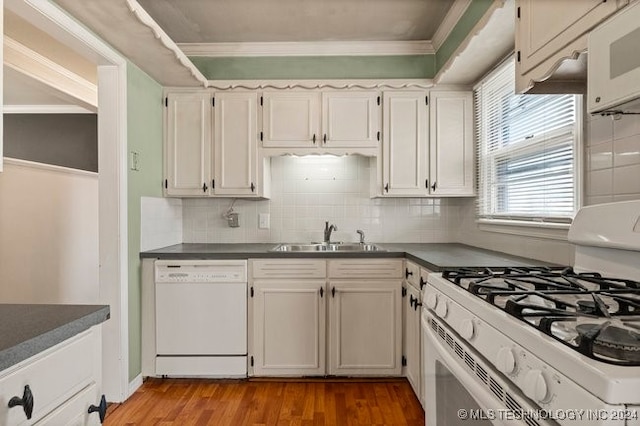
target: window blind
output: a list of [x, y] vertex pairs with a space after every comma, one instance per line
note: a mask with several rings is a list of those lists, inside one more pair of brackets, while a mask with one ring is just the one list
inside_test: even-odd
[[576, 95], [515, 95], [515, 77], [514, 60], [509, 60], [478, 84], [474, 89], [475, 129], [477, 148], [477, 172], [478, 192], [477, 213], [479, 218], [535, 221], [542, 222], [570, 222], [576, 210], [575, 150], [580, 133], [578, 116], [579, 100]]

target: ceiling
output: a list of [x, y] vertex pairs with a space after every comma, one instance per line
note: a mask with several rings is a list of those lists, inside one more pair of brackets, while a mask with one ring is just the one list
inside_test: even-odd
[[138, 0], [138, 2], [176, 43], [286, 42], [341, 41], [406, 41], [431, 40], [455, 0], [233, 0]]

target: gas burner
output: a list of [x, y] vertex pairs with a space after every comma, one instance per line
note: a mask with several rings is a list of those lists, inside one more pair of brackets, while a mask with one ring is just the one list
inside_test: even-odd
[[640, 332], [632, 330], [623, 324], [613, 325], [609, 321], [602, 324], [580, 324], [575, 327], [578, 334], [579, 350], [592, 353], [598, 356], [616, 361], [636, 363], [640, 364]]
[[477, 297], [534, 327], [589, 357], [612, 364], [640, 365], [640, 282], [629, 280], [605, 277], [597, 273], [576, 273], [571, 267], [537, 267], [533, 268], [468, 268], [444, 270], [443, 277]]

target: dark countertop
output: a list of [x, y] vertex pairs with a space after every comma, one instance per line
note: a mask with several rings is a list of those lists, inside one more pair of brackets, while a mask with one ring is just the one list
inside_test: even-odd
[[110, 316], [110, 307], [105, 305], [58, 305], [36, 304], [0, 304], [0, 372], [25, 360], [73, 336], [107, 320]]
[[451, 267], [486, 267], [533, 266], [550, 265], [550, 263], [511, 255], [456, 243], [377, 243], [378, 246], [386, 250], [377, 252], [270, 252], [277, 243], [223, 244], [201, 244], [185, 243], [140, 253], [140, 258], [175, 259], [238, 259], [261, 258], [381, 258], [404, 257], [432, 271], [438, 271]]

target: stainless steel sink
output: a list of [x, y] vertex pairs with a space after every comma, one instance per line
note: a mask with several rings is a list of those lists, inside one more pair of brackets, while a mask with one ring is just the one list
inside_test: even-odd
[[310, 244], [298, 243], [293, 244], [287, 243], [282, 243], [270, 250], [273, 252], [348, 252], [362, 252], [387, 251], [373, 244], [365, 243], [308, 243]]

